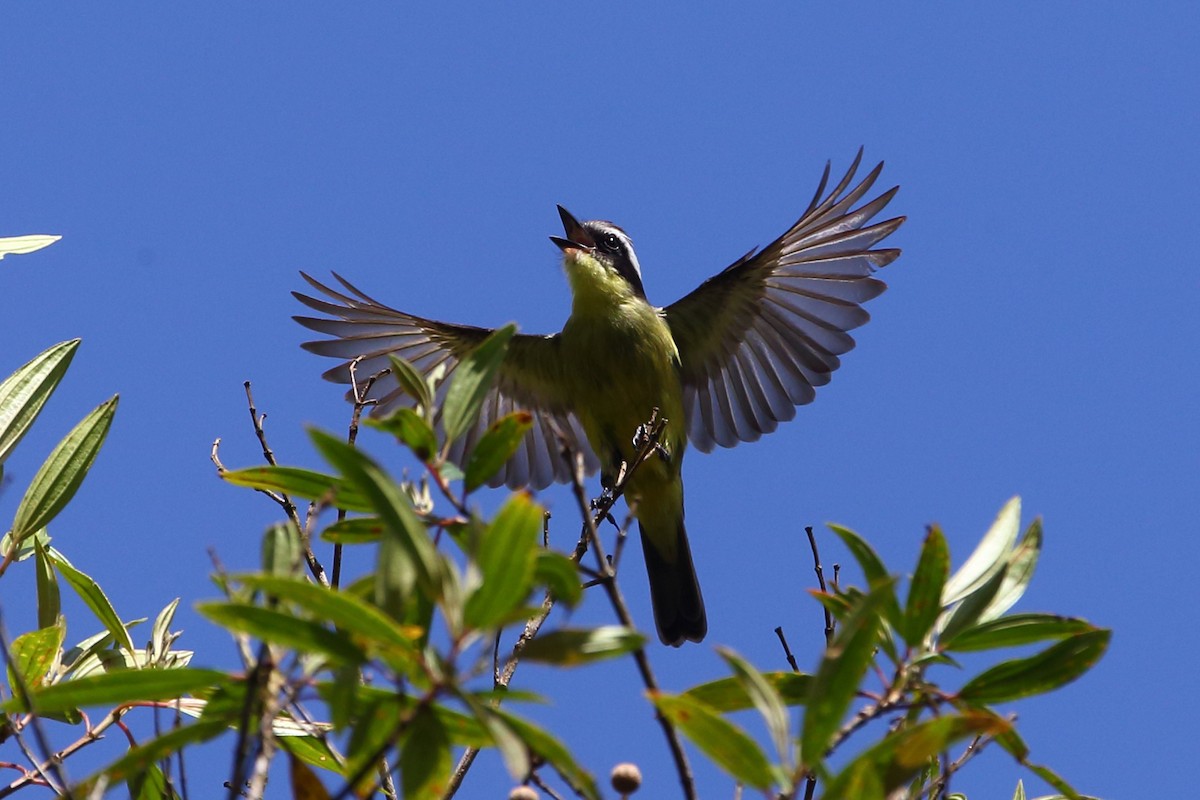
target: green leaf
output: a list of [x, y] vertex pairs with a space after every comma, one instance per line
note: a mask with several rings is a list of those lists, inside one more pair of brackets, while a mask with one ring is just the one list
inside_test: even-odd
[[29, 429], [44, 405], [65, 374], [81, 340], [73, 339], [53, 346], [40, 354], [17, 370], [0, 384], [0, 465], [4, 462], [9, 454]]
[[[220, 671], [204, 669], [183, 668], [166, 670], [126, 670], [97, 674], [75, 680], [64, 681], [32, 692], [30, 698], [34, 710], [40, 714], [68, 711], [76, 708], [168, 700], [230, 682], [229, 676]], [[15, 700], [10, 700], [2, 707], [7, 711], [16, 711]]]
[[47, 525], [66, 505], [78, 490], [102, 445], [116, 410], [118, 398], [114, 396], [89, 413], [55, 448], [37, 472], [18, 507], [12, 526], [12, 536], [18, 542]]
[[1095, 629], [1068, 638], [1031, 657], [1004, 662], [987, 670], [964, 685], [958, 695], [961, 700], [975, 704], [1005, 702], [1054, 690], [1074, 680], [1092, 667], [1106, 651], [1111, 635], [1109, 629]]
[[967, 652], [1025, 645], [1049, 639], [1062, 639], [1072, 635], [1094, 630], [1094, 626], [1082, 619], [1037, 613], [1009, 615], [978, 624], [964, 630], [951, 639], [941, 641], [942, 647], [947, 650]]
[[562, 629], [542, 634], [529, 641], [522, 654], [522, 659], [565, 666], [575, 666], [622, 655], [640, 648], [645, 642], [645, 637], [632, 629], [621, 626], [602, 626], [592, 629]]
[[128, 781], [128, 786], [132, 800], [175, 800], [178, 796], [168, 784], [165, 775], [157, 764], [151, 766], [143, 773], [130, 777]]
[[283, 645], [305, 653], [323, 654], [337, 664], [359, 664], [366, 660], [364, 652], [344, 633], [332, 631], [315, 622], [298, 619], [286, 613], [246, 603], [218, 601], [198, 603], [196, 609], [209, 619], [227, 629], [252, 635], [264, 641]]
[[46, 247], [60, 240], [63, 236], [57, 235], [32, 234], [13, 237], [0, 238], [0, 260], [7, 255], [31, 253]]
[[[44, 685], [48, 674], [58, 661], [65, 633], [64, 626], [56, 625], [22, 634], [13, 640], [10, 646], [10, 662], [8, 666], [8, 678], [11, 694], [15, 697], [9, 704], [16, 703], [16, 707], [5, 709], [14, 712], [24, 711], [27, 707], [25, 703], [15, 699], [20, 693], [20, 684], [33, 693]], [[17, 676], [21, 677], [18, 683]]]
[[[737, 678], [729, 677], [699, 685], [684, 692], [683, 696], [699, 701], [719, 712], [725, 713], [753, 708], [753, 703], [745, 688]], [[786, 672], [759, 673], [787, 706], [797, 706], [806, 704], [811, 692], [811, 676], [802, 673]]]
[[786, 771], [791, 772], [791, 752], [788, 714], [783, 699], [762, 674], [736, 653], [728, 648], [718, 647], [718, 653], [734, 672], [734, 676], [763, 718], [781, 763], [785, 766]]
[[466, 603], [464, 621], [469, 627], [480, 629], [493, 627], [524, 601], [531, 591], [538, 550], [538, 544], [544, 512], [527, 493], [521, 492], [512, 495], [500, 510], [480, 538], [474, 560], [482, 575], [482, 582], [470, 595]]
[[265, 572], [276, 575], [287, 576], [299, 574], [303, 563], [303, 551], [299, 530], [290, 522], [286, 524], [276, 524], [269, 526], [263, 539], [262, 554], [262, 567]]
[[869, 773], [879, 777], [883, 797], [909, 783], [934, 758], [955, 742], [978, 735], [998, 735], [1010, 729], [1011, 724], [993, 713], [973, 712], [944, 716], [908, 727], [889, 734], [881, 741], [858, 756], [827, 784], [824, 796], [830, 798], [858, 797], [854, 792], [857, 784]]
[[407, 800], [440, 800], [446, 793], [452, 768], [450, 741], [438, 718], [425, 706], [418, 711], [410, 726], [400, 751], [399, 767], [403, 797]]
[[1017, 546], [1008, 559], [1005, 579], [992, 601], [980, 617], [980, 621], [988, 621], [999, 617], [1016, 603], [1025, 592], [1033, 576], [1043, 543], [1043, 534], [1041, 521], [1039, 517], [1033, 521]]
[[365, 423], [372, 427], [395, 436], [398, 441], [407, 446], [420, 461], [428, 462], [437, 451], [437, 443], [435, 433], [429, 422], [415, 410], [405, 407], [400, 407], [386, 417], [380, 418], [368, 418]]
[[904, 616], [904, 625], [902, 631], [905, 640], [910, 646], [918, 647], [932, 628], [940, 613], [942, 592], [949, 573], [950, 559], [948, 545], [939, 527], [933, 525], [926, 536], [918, 562], [911, 581]]
[[[0, 558], [7, 557], [8, 553], [13, 552], [12, 561], [17, 562], [22, 562], [35, 555], [37, 542], [48, 548], [51, 538], [44, 528], [26, 536], [20, 542], [14, 541], [10, 530], [0, 537]], [[4, 478], [0, 473], [0, 482]]]
[[582, 598], [582, 586], [575, 562], [560, 553], [551, 550], [539, 549], [536, 556], [534, 576], [535, 583], [546, 586], [555, 600], [563, 602], [569, 607], [574, 607]]
[[426, 597], [435, 600], [441, 597], [442, 563], [423, 524], [413, 508], [411, 499], [378, 465], [359, 450], [322, 431], [313, 430], [310, 435], [323, 456], [343, 474], [347, 482], [365, 497], [370, 505], [369, 511], [377, 514], [384, 527], [377, 565], [376, 604], [398, 618], [402, 618], [404, 608], [408, 606], [414, 586], [419, 586]]
[[992, 573], [985, 582], [976, 586], [969, 592], [951, 609], [943, 613], [939, 623], [939, 639], [951, 639], [963, 630], [979, 622], [984, 612], [993, 601], [1006, 579], [1007, 565], [1003, 563], [999, 570]]
[[493, 332], [474, 350], [461, 361], [451, 378], [442, 407], [442, 422], [447, 444], [459, 438], [474, 422], [503, 362], [509, 342], [516, 331], [516, 326], [511, 324]]
[[383, 523], [376, 517], [353, 517], [341, 520], [327, 527], [320, 535], [321, 540], [331, 543], [346, 545], [372, 543], [380, 540], [383, 529]]
[[314, 500], [326, 500], [332, 503], [335, 507], [354, 512], [368, 512], [372, 510], [370, 504], [359, 492], [336, 477], [301, 468], [282, 466], [261, 466], [228, 471], [221, 474], [222, 479], [231, 484], [266, 491], [276, 491], [296, 497]]
[[481, 727], [486, 731], [490, 744], [497, 748], [511, 777], [515, 780], [523, 780], [527, 777], [531, 767], [529, 748], [524, 740], [513, 728], [499, 709], [469, 694], [462, 694], [458, 696], [470, 710]]
[[429, 384], [419, 371], [409, 361], [390, 353], [388, 357], [392, 374], [402, 389], [414, 399], [418, 408], [427, 422], [432, 422], [432, 414], [434, 402], [433, 393]]
[[344, 776], [344, 766], [326, 742], [316, 736], [279, 736], [276, 741], [291, 755], [309, 765], [336, 773]]
[[151, 637], [149, 647], [151, 663], [156, 663], [168, 653], [177, 635], [169, 630], [179, 603], [181, 599], [177, 597], [167, 604], [158, 614], [152, 627]]
[[36, 556], [36, 583], [38, 627], [43, 629], [56, 625], [61, 614], [61, 595], [53, 565], [49, 557], [47, 547], [43, 542], [46, 537], [33, 536], [29, 540], [34, 544]]
[[589, 800], [599, 800], [601, 795], [594, 779], [590, 774], [576, 763], [569, 750], [551, 735], [528, 721], [498, 708], [492, 710], [520, 739], [528, 749], [552, 765], [559, 774], [577, 794]]
[[228, 726], [225, 720], [202, 720], [193, 724], [181, 726], [131, 749], [107, 767], [84, 781], [80, 786], [74, 787], [75, 794], [80, 797], [87, 796], [101, 775], [105, 775], [113, 782], [118, 782], [143, 773], [162, 759], [171, 756], [185, 747], [210, 740], [228, 732]]
[[[876, 587], [885, 584], [894, 585], [885, 565], [871, 546], [855, 532], [838, 525], [829, 525], [830, 529], [839, 536], [859, 564], [867, 581], [868, 588], [873, 591]], [[901, 627], [902, 619], [897, 598], [893, 590], [883, 598], [886, 619], [895, 630]]]
[[515, 452], [526, 434], [532, 427], [533, 417], [529, 412], [519, 411], [503, 417], [493, 423], [470, 452], [465, 469], [464, 490], [469, 493], [480, 487], [504, 465]]
[[807, 711], [803, 721], [801, 739], [802, 753], [805, 765], [813, 769], [820, 764], [854, 697], [863, 677], [872, 663], [874, 650], [883, 621], [884, 610], [890, 602], [894, 602], [893, 582], [889, 579], [855, 602], [850, 614], [844, 618], [834, 641], [827, 649], [813, 678]]
[[1094, 798], [1086, 798], [1078, 793], [1074, 788], [1050, 768], [1040, 765], [1027, 762], [1024, 764], [1029, 770], [1070, 800], [1094, 800]]
[[332, 624], [358, 638], [360, 644], [369, 644], [371, 650], [392, 649], [411, 654], [414, 650], [414, 640], [422, 631], [399, 625], [378, 608], [357, 597], [312, 583], [304, 579], [253, 574], [235, 576], [243, 584], [299, 606], [318, 620]]
[[1013, 497], [1003, 507], [990, 528], [966, 562], [947, 582], [943, 592], [942, 605], [947, 606], [961, 600], [984, 584], [1005, 565], [1018, 536], [1021, 505], [1019, 497]]
[[687, 696], [659, 694], [651, 698], [659, 711], [713, 761], [740, 782], [751, 787], [764, 790], [770, 787], [775, 779], [769, 760], [756, 743], [739, 728], [719, 715], [715, 710]]
[[62, 555], [52, 548], [47, 555], [64, 579], [68, 583], [105, 627], [113, 636], [116, 643], [132, 655], [135, 648], [127, 628], [121, 621], [114, 608], [97, 582], [89, 576], [73, 567]]

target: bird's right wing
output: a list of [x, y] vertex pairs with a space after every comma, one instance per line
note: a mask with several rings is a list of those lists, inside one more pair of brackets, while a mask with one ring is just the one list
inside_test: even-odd
[[[440, 410], [449, 379], [461, 361], [493, 331], [489, 329], [431, 321], [393, 309], [360, 291], [342, 277], [334, 274], [348, 295], [301, 273], [307, 282], [330, 300], [292, 292], [306, 306], [329, 317], [294, 316], [301, 325], [332, 338], [303, 343], [304, 350], [344, 361], [323, 374], [326, 379], [345, 384], [352, 383], [351, 362], [360, 385], [389, 367], [388, 355], [400, 356], [427, 377], [440, 367], [444, 372], [434, 398]], [[512, 338], [497, 378], [473, 427], [451, 445], [450, 456], [460, 463], [494, 421], [514, 411], [527, 411], [533, 415], [533, 426], [514, 455], [489, 482], [492, 486], [543, 488], [552, 482], [569, 482], [570, 469], [560, 452], [560, 436], [575, 450], [583, 454], [589, 475], [599, 466], [581, 426], [563, 398], [559, 336], [517, 335]], [[366, 398], [377, 401], [371, 415], [379, 416], [415, 403], [390, 372], [374, 381]]]

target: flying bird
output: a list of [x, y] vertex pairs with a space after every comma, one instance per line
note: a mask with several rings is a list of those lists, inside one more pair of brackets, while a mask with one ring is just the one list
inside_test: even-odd
[[[707, 632], [705, 609], [685, 529], [682, 460], [688, 444], [703, 452], [753, 441], [795, 416], [795, 407], [810, 402], [855, 343], [848, 332], [870, 319], [861, 305], [886, 289], [873, 273], [898, 258], [899, 249], [873, 249], [905, 221], [902, 216], [871, 224], [898, 191], [896, 186], [861, 204], [883, 169], [881, 162], [855, 185], [862, 149], [842, 179], [827, 192], [831, 167], [827, 164], [813, 199], [798, 221], [764, 249], [751, 251], [671, 305], [656, 308], [646, 298], [640, 265], [629, 236], [613, 222], [594, 220], [581, 222], [559, 205], [565, 235], [549, 237], [560, 248], [572, 295], [572, 311], [560, 334], [514, 336], [497, 379], [473, 428], [453, 444], [452, 457], [466, 454], [495, 420], [520, 409], [532, 414], [534, 424], [515, 453], [490, 483], [538, 489], [571, 479], [571, 468], [561, 456], [561, 437], [582, 454], [589, 474], [599, 468], [604, 486], [611, 486], [622, 464], [633, 462], [636, 434], [655, 408], [666, 421], [658, 452], [632, 474], [625, 492], [638, 521], [658, 636], [668, 646], [701, 641]], [[326, 317], [296, 316], [297, 322], [329, 338], [303, 344], [308, 351], [344, 360], [323, 376], [339, 383], [351, 383], [350, 361], [358, 358], [357, 373], [368, 376], [388, 368], [388, 354], [403, 357], [426, 375], [441, 366], [446, 377], [491, 333], [490, 329], [430, 320], [394, 309], [372, 298], [335, 273], [340, 289], [301, 274], [327, 300], [294, 291], [295, 298]], [[388, 374], [372, 384], [375, 416], [414, 402]]]

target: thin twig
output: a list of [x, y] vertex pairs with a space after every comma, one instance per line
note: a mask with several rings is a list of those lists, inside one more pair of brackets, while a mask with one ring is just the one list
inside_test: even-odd
[[[806, 526], [805, 530], [814, 559], [814, 569], [822, 592], [828, 591], [819, 554], [817, 543], [811, 526]], [[828, 608], [823, 606], [825, 626], [824, 631], [826, 646], [831, 646], [835, 633], [835, 624], [831, 613]]]

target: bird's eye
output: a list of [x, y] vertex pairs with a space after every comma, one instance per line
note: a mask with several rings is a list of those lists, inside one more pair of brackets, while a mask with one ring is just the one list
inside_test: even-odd
[[619, 249], [620, 245], [619, 240], [616, 234], [610, 232], [601, 237], [600, 244], [606, 251], [616, 253]]

